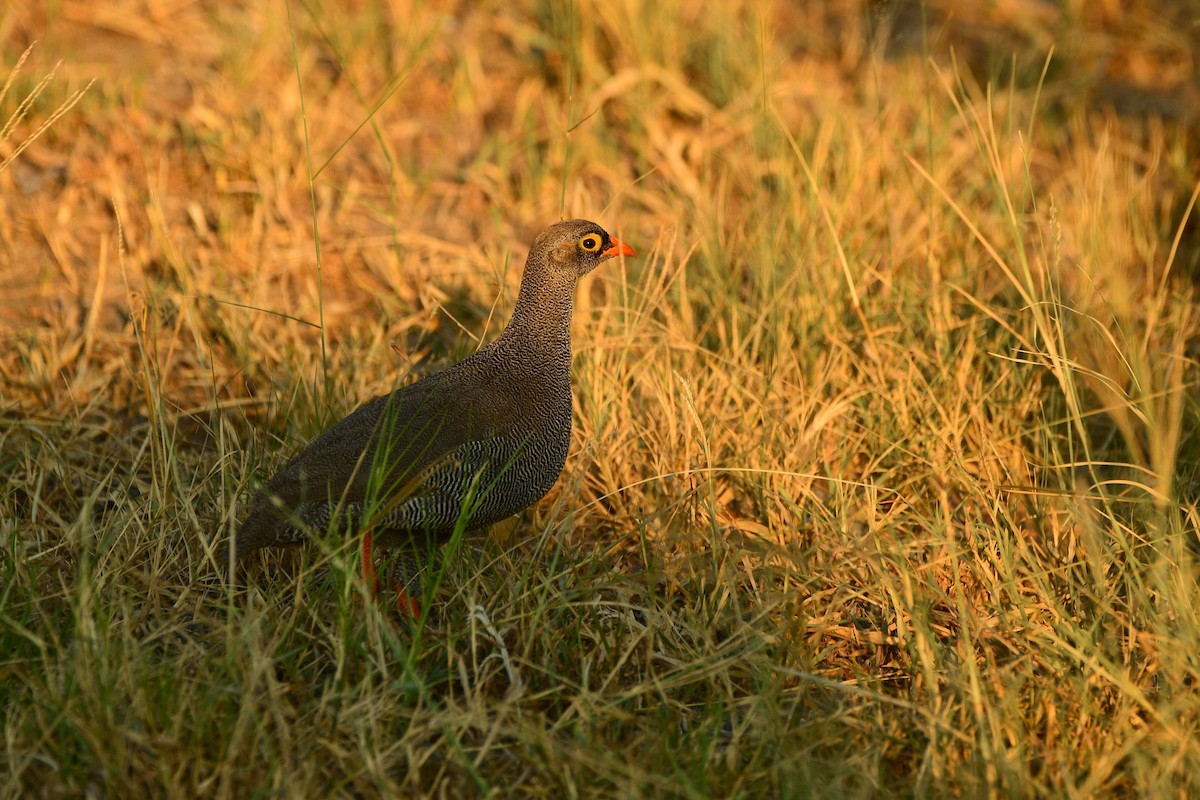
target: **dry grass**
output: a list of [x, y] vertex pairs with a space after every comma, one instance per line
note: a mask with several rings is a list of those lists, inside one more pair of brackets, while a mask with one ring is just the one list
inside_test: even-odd
[[[1183, 4], [980, 2], [919, 5], [741, 2], [364, 3], [117, 3], [8, 4], [0, 13], [0, 165], [0, 662], [5, 796], [1004, 796], [1193, 796], [1200, 792], [1200, 593], [1197, 586], [1197, 336], [1198, 17]], [[302, 442], [362, 400], [468, 352], [504, 324], [531, 234], [561, 214], [596, 218], [637, 248], [639, 259], [607, 266], [581, 287], [576, 319], [576, 437], [566, 476], [508, 535], [467, 542], [446, 557], [429, 618], [410, 626], [386, 605], [364, 604], [348, 545], [266, 556], [251, 591], [238, 594], [210, 578], [253, 488]]]

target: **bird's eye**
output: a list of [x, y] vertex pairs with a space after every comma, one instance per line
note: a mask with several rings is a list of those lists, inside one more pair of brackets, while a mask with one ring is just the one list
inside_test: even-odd
[[603, 241], [599, 235], [593, 233], [583, 236], [579, 241], [579, 245], [581, 249], [587, 252], [594, 252], [598, 251]]

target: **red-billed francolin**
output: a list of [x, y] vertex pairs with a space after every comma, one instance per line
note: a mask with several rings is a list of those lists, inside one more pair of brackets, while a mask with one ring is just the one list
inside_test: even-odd
[[550, 226], [537, 237], [529, 253], [510, 324], [495, 340], [449, 368], [366, 403], [316, 438], [272, 477], [258, 495], [236, 535], [235, 556], [239, 561], [261, 547], [300, 544], [310, 532], [334, 528], [365, 533], [364, 556], [369, 566], [371, 540], [385, 546], [405, 543], [420, 535], [443, 541], [461, 524], [465, 530], [479, 529], [511, 516], [544, 497], [561, 473], [567, 456], [572, 420], [570, 327], [574, 292], [579, 278], [610, 258], [635, 255], [633, 250], [591, 221], [570, 219]]

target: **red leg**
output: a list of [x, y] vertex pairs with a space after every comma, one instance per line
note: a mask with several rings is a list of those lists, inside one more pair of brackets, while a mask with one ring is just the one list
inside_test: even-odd
[[401, 611], [414, 620], [420, 618], [420, 610], [419, 601], [422, 595], [419, 564], [414, 553], [410, 550], [404, 550], [396, 554], [391, 573], [391, 577]]
[[418, 602], [408, 594], [402, 586], [396, 585], [396, 592], [397, 598], [401, 611], [414, 620], [419, 618], [420, 612]]
[[[364, 531], [361, 547], [362, 568], [364, 581], [369, 587], [373, 597], [378, 596], [379, 584], [373, 557], [373, 538], [371, 530]], [[419, 605], [416, 599], [409, 595], [402, 583], [397, 583], [395, 587], [398, 602], [402, 612], [406, 613], [413, 619], [419, 618], [420, 614]]]
[[373, 539], [371, 530], [364, 532], [361, 548], [362, 568], [364, 582], [369, 588], [373, 596], [377, 595], [378, 587], [378, 581], [373, 556]]

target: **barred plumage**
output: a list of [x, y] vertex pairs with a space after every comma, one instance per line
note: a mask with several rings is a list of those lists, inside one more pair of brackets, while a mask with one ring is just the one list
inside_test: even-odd
[[571, 220], [551, 225], [535, 241], [529, 255], [512, 320], [498, 338], [455, 366], [367, 403], [322, 434], [283, 467], [262, 489], [236, 535], [237, 559], [261, 547], [302, 543], [309, 530], [323, 531], [333, 523], [346, 531], [370, 526], [380, 544], [397, 544], [421, 534], [444, 540], [462, 519], [467, 529], [480, 529], [514, 514], [543, 497], [556, 481], [565, 463], [572, 421], [570, 383], [570, 322], [573, 294], [578, 279], [606, 259], [634, 252], [591, 221]]

